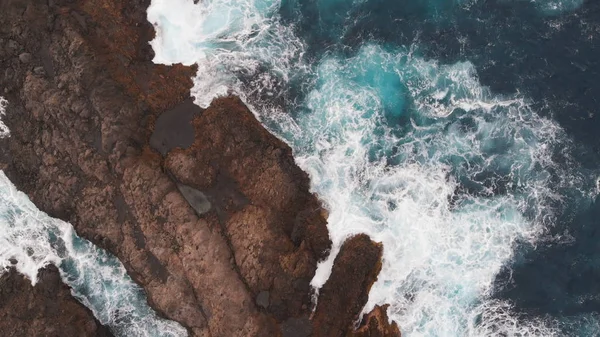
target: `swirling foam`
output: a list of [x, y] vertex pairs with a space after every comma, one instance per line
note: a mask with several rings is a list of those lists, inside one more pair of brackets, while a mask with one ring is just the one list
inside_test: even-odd
[[[564, 134], [556, 124], [535, 114], [521, 98], [496, 98], [478, 83], [472, 65], [464, 62], [444, 67], [406, 52], [390, 53], [377, 46], [369, 45], [351, 59], [325, 59], [318, 67], [320, 83], [308, 96], [306, 113], [297, 122], [303, 134], [285, 135], [295, 144], [311, 144], [308, 150], [296, 154], [298, 163], [311, 174], [314, 189], [327, 203], [330, 213], [329, 224], [335, 244], [339, 245], [347, 235], [363, 231], [385, 244], [384, 267], [378, 281], [371, 291], [368, 310], [376, 303], [391, 303], [392, 317], [400, 321], [404, 334], [418, 336], [475, 336], [490, 335], [498, 329], [526, 335], [546, 335], [557, 332], [538, 322], [521, 322], [515, 327], [509, 304], [491, 301], [493, 281], [503, 265], [510, 261], [516, 241], [534, 242], [554, 220], [553, 210], [557, 210], [558, 188], [578, 189], [578, 174], [563, 171], [550, 158], [554, 153], [563, 151]], [[390, 90], [402, 93], [403, 104], [413, 106], [409, 124], [398, 134], [394, 111], [387, 101]], [[313, 284], [318, 286], [326, 280], [329, 266], [323, 266]], [[550, 184], [554, 170], [561, 170], [559, 180]]]
[[2, 120], [2, 117], [5, 116], [6, 110], [7, 105], [8, 107], [8, 102], [4, 97], [0, 96], [0, 138], [4, 138], [5, 137], [10, 136], [10, 131], [8, 127], [6, 126]]
[[138, 337], [174, 337], [187, 336], [187, 331], [177, 323], [160, 318], [148, 305], [143, 290], [133, 282], [118, 259], [84, 239], [78, 237], [70, 224], [50, 217], [36, 208], [24, 193], [18, 191], [1, 170], [0, 172], [0, 274], [10, 267], [14, 267], [31, 280], [34, 286], [37, 281], [38, 270], [51, 263], [59, 267], [63, 282], [70, 286], [74, 296], [91, 310], [96, 318], [104, 325], [108, 326], [116, 336]]
[[534, 4], [538, 6], [543, 12], [547, 14], [554, 15], [575, 10], [582, 6], [585, 0], [536, 0], [531, 0]]
[[[461, 335], [475, 336], [490, 335], [499, 330], [528, 335], [558, 334], [540, 320], [515, 323], [518, 318], [511, 316], [510, 304], [490, 300], [494, 277], [511, 258], [516, 241], [534, 242], [554, 221], [552, 210], [560, 211], [559, 189], [568, 188], [576, 191], [582, 177], [562, 170], [550, 158], [554, 153], [563, 151], [564, 134], [556, 124], [535, 114], [522, 98], [496, 98], [477, 82], [472, 64], [466, 63], [444, 66], [422, 59], [408, 51], [390, 53], [375, 45], [367, 45], [351, 59], [327, 58], [317, 68], [318, 86], [307, 95], [306, 110], [294, 123], [294, 131], [280, 134], [295, 146], [297, 163], [311, 175], [313, 187], [330, 209], [329, 224], [335, 251], [348, 235], [363, 231], [385, 244], [384, 267], [378, 281], [371, 292], [367, 310], [377, 303], [391, 303], [392, 317], [399, 321], [406, 335], [422, 336]], [[318, 287], [327, 280], [334, 254], [319, 269], [312, 284]], [[556, 177], [553, 170], [561, 170], [559, 181], [549, 182]], [[402, 126], [398, 118], [410, 120], [409, 125]], [[399, 112], [413, 111], [409, 116], [398, 116]], [[390, 102], [390, 92], [400, 94]]]

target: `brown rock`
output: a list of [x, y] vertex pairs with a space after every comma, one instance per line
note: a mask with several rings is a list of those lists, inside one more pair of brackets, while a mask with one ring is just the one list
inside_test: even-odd
[[[265, 130], [239, 99], [230, 97], [217, 100], [204, 112], [187, 102], [194, 68], [180, 66], [168, 67], [151, 64], [152, 54], [148, 41], [154, 34], [144, 15], [150, 0], [78, 0], [13, 0], [0, 4], [0, 39], [14, 41], [15, 50], [0, 61], [9, 70], [0, 75], [0, 86], [5, 87], [10, 104], [4, 120], [12, 132], [10, 138], [0, 140], [0, 165], [19, 189], [25, 192], [42, 211], [72, 223], [79, 234], [117, 255], [131, 276], [145, 289], [151, 306], [168, 319], [176, 320], [188, 328], [192, 336], [319, 336], [330, 331], [345, 332], [360, 312], [380, 264], [381, 247], [365, 239], [354, 239], [338, 258], [332, 277], [323, 290], [313, 325], [309, 319], [311, 304], [309, 283], [315, 272], [317, 262], [326, 256], [331, 244], [326, 226], [326, 214], [316, 197], [309, 192], [309, 177], [296, 166], [289, 147]], [[23, 52], [33, 55], [27, 67], [16, 56]], [[345, 283], [338, 276], [356, 272], [355, 281]], [[174, 138], [170, 132], [185, 131]], [[188, 127], [172, 127], [186, 122]], [[159, 147], [160, 153], [149, 146]]]
[[238, 98], [226, 98], [215, 100], [211, 106], [194, 119], [196, 138], [190, 148], [174, 150], [167, 155], [166, 166], [178, 181], [196, 188], [206, 195], [213, 211], [203, 216], [210, 227], [221, 231], [231, 248], [241, 278], [255, 296], [264, 291], [269, 291], [269, 304], [267, 311], [273, 314], [278, 320], [307, 313], [306, 308], [310, 307], [310, 292], [309, 283], [314, 275], [317, 261], [325, 257], [330, 247], [325, 219], [316, 197], [309, 193], [309, 180], [307, 175], [296, 166], [289, 147], [264, 129]]
[[71, 296], [69, 288], [62, 283], [57, 269], [52, 266], [40, 271], [38, 282], [34, 288], [29, 281], [12, 269], [0, 276], [0, 330], [3, 336], [22, 337], [42, 336], [47, 337], [80, 336], [108, 337], [113, 335], [97, 322], [91, 312]]
[[70, 10], [86, 20], [88, 26], [94, 25], [94, 29], [84, 36], [94, 50], [95, 54], [106, 67], [112, 78], [118, 82], [127, 92], [130, 96], [140, 102], [144, 102], [150, 110], [162, 112], [189, 97], [189, 90], [192, 85], [192, 77], [195, 73], [195, 68], [178, 65], [171, 66], [155, 65], [151, 63], [154, 54], [148, 42], [154, 38], [154, 30], [152, 26], [146, 19], [146, 10], [151, 0], [83, 0], [77, 2]]
[[354, 322], [358, 321], [360, 312], [367, 302], [369, 291], [373, 283], [377, 280], [377, 276], [381, 268], [382, 245], [374, 242], [365, 234], [360, 234], [346, 240], [342, 246], [338, 255], [335, 259], [331, 275], [320, 291], [317, 307], [313, 319], [314, 332], [313, 337], [325, 337], [344, 336], [352, 326]]
[[345, 337], [401, 337], [400, 331], [395, 321], [390, 323], [387, 314], [387, 309], [390, 305], [385, 305], [383, 306], [377, 306], [368, 314], [364, 317], [360, 327], [356, 330], [350, 329]]
[[23, 63], [30, 63], [32, 59], [32, 55], [28, 53], [23, 53], [19, 55], [19, 60]]

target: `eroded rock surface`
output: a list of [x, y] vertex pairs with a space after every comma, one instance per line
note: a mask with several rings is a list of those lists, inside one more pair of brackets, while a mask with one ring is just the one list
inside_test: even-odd
[[[367, 302], [369, 290], [376, 280], [382, 266], [381, 262], [383, 250], [382, 244], [373, 242], [366, 234], [359, 234], [346, 240], [342, 246], [335, 260], [331, 275], [320, 291], [318, 303], [313, 319], [314, 323], [313, 337], [338, 336], [363, 336], [353, 331], [354, 323], [360, 319], [359, 315]], [[385, 325], [388, 321], [380, 320], [378, 322], [382, 331], [390, 331]], [[377, 309], [367, 317], [372, 325], [377, 324], [375, 320], [368, 317], [377, 314]], [[391, 334], [371, 335], [393, 337], [400, 336]], [[370, 328], [367, 326], [368, 333]]]
[[[309, 193], [309, 177], [296, 166], [289, 147], [266, 131], [237, 97], [221, 98], [203, 111], [187, 102], [194, 68], [179, 66], [168, 67], [151, 64], [152, 51], [148, 43], [154, 33], [144, 14], [150, 0], [133, 1], [125, 0], [11, 0], [0, 3], [0, 90], [10, 103], [4, 120], [12, 132], [11, 137], [0, 141], [0, 166], [19, 189], [25, 192], [42, 211], [72, 223], [79, 234], [117, 255], [133, 278], [146, 290], [150, 304], [161, 314], [186, 326], [192, 336], [337, 336], [356, 320], [376, 275], [373, 265], [380, 265], [381, 247], [367, 240], [351, 254], [369, 256], [369, 260], [341, 257], [335, 268], [349, 268], [366, 277], [346, 294], [323, 289], [324, 303], [330, 303], [329, 319], [318, 313], [311, 321], [310, 283], [318, 261], [326, 256], [331, 245], [326, 226], [326, 215], [315, 195]], [[357, 295], [357, 299], [336, 299], [332, 297]]]
[[204, 216], [208, 226], [223, 235], [233, 254], [237, 272], [254, 297], [268, 293], [268, 304], [264, 298], [261, 305], [279, 321], [287, 318], [309, 313], [310, 303], [310, 281], [314, 275], [317, 261], [325, 258], [330, 246], [324, 213], [315, 196], [309, 193], [309, 177], [295, 165], [290, 148], [264, 129], [245, 106], [237, 99], [218, 99], [193, 121], [196, 132], [195, 142], [190, 148], [171, 151], [167, 157], [165, 167], [172, 173], [176, 180], [196, 188], [207, 196], [212, 206], [211, 211]]
[[11, 337], [55, 337], [70, 336], [93, 337], [112, 337], [109, 331], [97, 322], [91, 312], [71, 296], [69, 288], [62, 283], [57, 269], [52, 266], [40, 271], [39, 280], [35, 287], [31, 285], [30, 281], [12, 269], [0, 276], [0, 329], [2, 336]]

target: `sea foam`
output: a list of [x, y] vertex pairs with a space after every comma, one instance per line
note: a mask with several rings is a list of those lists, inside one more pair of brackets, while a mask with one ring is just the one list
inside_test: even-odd
[[0, 138], [4, 138], [5, 137], [10, 136], [10, 131], [8, 127], [6, 126], [2, 120], [2, 117], [4, 117], [6, 112], [6, 107], [8, 106], [8, 102], [4, 97], [0, 96]]
[[165, 337], [187, 336], [187, 331], [177, 323], [160, 318], [147, 304], [144, 291], [128, 276], [124, 267], [117, 258], [89, 242], [77, 236], [72, 226], [64, 221], [52, 218], [38, 209], [25, 194], [17, 190], [4, 173], [0, 171], [0, 260], [1, 272], [12, 266], [36, 284], [38, 270], [49, 264], [55, 264], [59, 269], [63, 282], [71, 287], [73, 295], [93, 312], [95, 317], [104, 325], [108, 326], [116, 336]]

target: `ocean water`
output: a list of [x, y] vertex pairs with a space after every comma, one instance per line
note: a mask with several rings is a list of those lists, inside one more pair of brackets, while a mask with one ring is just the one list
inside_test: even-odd
[[390, 317], [398, 322], [405, 336], [600, 336], [600, 257], [597, 229], [600, 224], [598, 136], [600, 122], [596, 114], [599, 70], [600, 3], [580, 0], [203, 0], [153, 0], [147, 17], [158, 33], [152, 44], [156, 63], [198, 64], [192, 92], [197, 104], [206, 108], [215, 97], [232, 93], [241, 97], [266, 127], [293, 147], [296, 162], [311, 175], [311, 186], [329, 210], [329, 229], [334, 246], [331, 256], [321, 263], [312, 284], [317, 290], [328, 278], [335, 255], [346, 236], [363, 232], [384, 243], [384, 267], [371, 292], [365, 312], [377, 304], [390, 303]]
[[[71, 287], [73, 296], [91, 310], [100, 323], [109, 327], [115, 336], [122, 337], [180, 337], [187, 336], [187, 330], [177, 323], [160, 318], [148, 305], [144, 291], [128, 276], [124, 267], [118, 259], [104, 250], [97, 247], [90, 242], [77, 236], [71, 224], [51, 217], [39, 210], [24, 193], [18, 191], [2, 171], [0, 171], [0, 274], [12, 267], [36, 284], [38, 270], [50, 264], [57, 265], [64, 283]], [[8, 102], [0, 96], [0, 116], [5, 114]], [[0, 121], [0, 137], [9, 135], [9, 129]]]

